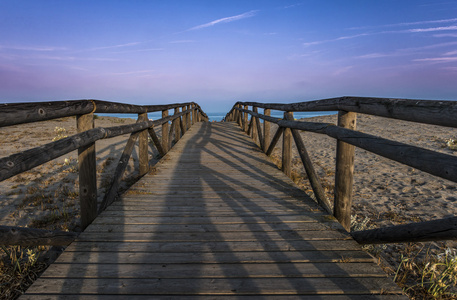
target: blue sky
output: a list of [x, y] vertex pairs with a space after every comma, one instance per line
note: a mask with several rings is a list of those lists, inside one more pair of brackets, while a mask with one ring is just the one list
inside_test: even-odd
[[97, 99], [139, 104], [149, 104], [194, 101], [200, 103], [206, 111], [224, 111], [229, 109], [235, 101], [295, 102], [347, 95], [457, 100], [457, 1], [439, 0], [374, 0], [236, 1], [152, 1], [140, 0], [118, 1], [93, 1], [0, 0], [0, 102], [20, 102], [74, 99]]

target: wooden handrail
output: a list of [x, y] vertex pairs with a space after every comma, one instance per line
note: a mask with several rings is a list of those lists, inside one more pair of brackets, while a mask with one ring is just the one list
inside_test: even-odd
[[260, 108], [294, 112], [303, 111], [347, 111], [391, 118], [421, 123], [438, 125], [450, 127], [457, 127], [457, 101], [435, 100], [423, 100], [401, 99], [385, 98], [363, 97], [350, 97], [346, 96], [342, 97], [288, 104], [270, 103], [244, 102], [237, 102], [237, 104], [259, 107]]
[[[249, 134], [254, 130], [261, 130], [255, 124], [257, 119], [263, 119], [265, 124], [270, 122], [279, 125], [278, 129], [270, 144], [264, 144], [260, 138], [259, 143], [261, 148], [267, 155], [271, 155], [274, 148], [285, 130], [300, 130], [323, 134], [335, 138], [338, 143], [335, 183], [334, 214], [346, 230], [350, 231], [350, 225], [354, 160], [354, 146], [361, 148], [382, 156], [442, 178], [457, 182], [457, 157], [399, 142], [356, 131], [355, 126], [357, 112], [379, 116], [430, 124], [452, 127], [457, 127], [457, 101], [416, 100], [357, 97], [342, 97], [306, 102], [286, 104], [249, 102], [237, 102], [226, 116], [224, 120], [238, 122], [241, 128]], [[457, 238], [457, 217], [411, 224], [351, 233], [359, 243], [380, 243], [443, 240]], [[339, 121], [338, 126], [334, 124], [302, 121], [294, 121], [290, 113], [294, 111], [339, 111]], [[312, 171], [312, 164], [307, 158], [305, 147], [296, 131], [294, 138], [310, 181], [315, 181]], [[329, 212], [329, 206], [323, 196], [319, 184], [311, 183], [317, 201]], [[287, 112], [284, 119], [269, 116], [271, 109]], [[422, 230], [431, 225], [438, 226], [436, 230]], [[289, 151], [283, 152], [283, 165], [289, 161], [285, 157]], [[261, 114], [257, 112], [257, 108], [263, 108], [265, 113]], [[287, 175], [290, 169], [283, 167]], [[251, 118], [249, 123], [249, 114]], [[422, 235], [419, 229], [423, 231]]]
[[[73, 151], [78, 150], [78, 157], [80, 184], [81, 229], [85, 229], [101, 211], [117, 197], [119, 182], [135, 142], [139, 138], [140, 177], [149, 171], [149, 160], [147, 152], [148, 138], [148, 132], [161, 156], [165, 155], [172, 143], [160, 141], [154, 131], [154, 126], [165, 126], [172, 122], [172, 129], [177, 141], [184, 132], [184, 126], [188, 128], [197, 121], [208, 121], [208, 117], [195, 102], [142, 106], [95, 100], [70, 101], [7, 104], [0, 104], [0, 127], [73, 116], [77, 116], [78, 133], [72, 136], [15, 154], [0, 159], [0, 181], [21, 173]], [[129, 133], [131, 137], [121, 157], [110, 187], [101, 206], [97, 209], [96, 166], [95, 152], [93, 146], [96, 141]], [[47, 238], [53, 235], [46, 231], [41, 231], [37, 229], [17, 229], [2, 226], [0, 230], [0, 244], [5, 245], [9, 244], [32, 245], [51, 243], [56, 244]], [[94, 112], [105, 113], [137, 113], [139, 117], [138, 123], [106, 128], [93, 128]], [[162, 111], [165, 117], [152, 121], [147, 119], [147, 112]], [[25, 239], [29, 235], [38, 235], [40, 239]], [[173, 116], [168, 114], [168, 109], [175, 109]], [[170, 133], [167, 129], [162, 135], [162, 139]], [[179, 113], [180, 106], [186, 109]], [[69, 234], [65, 237], [74, 237], [74, 234]], [[23, 238], [18, 238], [18, 231]], [[62, 236], [59, 232], [56, 237]]]
[[0, 104], [0, 127], [15, 125], [48, 120], [91, 113], [144, 113], [161, 111], [189, 105], [194, 105], [197, 110], [202, 114], [204, 118], [208, 119], [207, 115], [202, 111], [199, 105], [193, 102], [164, 105], [148, 105], [144, 106], [97, 100], [70, 100], [68, 101], [38, 102], [22, 103], [8, 103]]

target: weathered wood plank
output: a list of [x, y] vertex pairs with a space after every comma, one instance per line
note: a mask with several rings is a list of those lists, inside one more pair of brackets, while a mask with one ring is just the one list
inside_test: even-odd
[[333, 250], [321, 251], [312, 250], [308, 251], [284, 251], [252, 252], [248, 251], [232, 252], [174, 252], [116, 252], [115, 255], [100, 255], [101, 253], [93, 251], [89, 253], [78, 251], [66, 251], [57, 259], [56, 263], [96, 264], [98, 263], [113, 264], [121, 263], [126, 264], [134, 264], [153, 263], [157, 264], [170, 263], [184, 264], [185, 263], [214, 263], [215, 261], [219, 263], [237, 263], [241, 264], [258, 263], [284, 263], [288, 262], [293, 263], [340, 263], [344, 262], [353, 263], [374, 263], [374, 258], [362, 251], [345, 250], [331, 251]]
[[[27, 293], [31, 296], [52, 295], [64, 292], [66, 298], [71, 295], [101, 297], [105, 295], [115, 297], [121, 295], [129, 299], [142, 296], [152, 298], [206, 297], [254, 296], [301, 297], [336, 294], [343, 296], [360, 294], [364, 297], [373, 293], [402, 293], [378, 267], [371, 256], [359, 250], [360, 246], [350, 237], [333, 217], [321, 209], [271, 163], [262, 163], [268, 157], [259, 150], [253, 151], [253, 141], [243, 134], [235, 123], [215, 124], [196, 123], [167, 155], [165, 163], [160, 163], [128, 192], [100, 215], [76, 241], [72, 243], [58, 259]], [[248, 145], [244, 147], [230, 147], [243, 144]], [[244, 116], [238, 113], [238, 120]]]
[[121, 234], [105, 232], [99, 233], [81, 233], [77, 239], [78, 242], [98, 241], [101, 242], [147, 242], [151, 240], [155, 242], [228, 242], [237, 241], [241, 242], [257, 240], [280, 241], [295, 241], [334, 240], [332, 241], [350, 239], [350, 236], [334, 230], [290, 230], [265, 231], [219, 232], [214, 230], [208, 232], [188, 233], [173, 233], [167, 232], [161, 233], [160, 231], [147, 233], [125, 233]]
[[[281, 169], [284, 173], [286, 176], [291, 177], [292, 159], [292, 144], [291, 137], [292, 137], [290, 128], [284, 128], [283, 137], [282, 158], [282, 162]], [[284, 115], [284, 119], [288, 119], [286, 118], [290, 117], [293, 119], [293, 114], [289, 112], [285, 112]]]
[[[234, 296], [239, 300], [294, 300], [303, 299], [303, 295], [272, 295], [264, 294], [259, 296], [257, 295], [224, 295], [215, 294], [211, 295], [188, 295], [184, 296], [180, 295], [180, 297], [187, 300], [206, 299], [233, 299]], [[371, 294], [361, 294], [357, 295], [351, 294], [341, 295], [321, 294], [319, 295], [306, 295], [306, 300], [321, 300], [325, 299], [330, 300], [393, 300], [402, 299], [397, 295], [393, 295], [381, 294], [377, 295]], [[125, 295], [71, 295], [65, 294], [65, 300], [91, 300], [95, 298], [102, 300], [112, 300], [125, 299]], [[24, 295], [19, 299], [42, 300], [61, 300], [61, 295], [56, 295], [48, 294], [46, 295]], [[151, 295], [129, 295], [128, 300], [141, 300], [150, 299]], [[163, 299], [170, 299], [170, 295], [154, 295], [154, 299], [162, 300]], [[407, 299], [404, 296], [403, 299]]]
[[446, 126], [453, 127], [457, 127], [457, 123], [455, 116], [457, 113], [457, 105], [456, 101], [399, 99], [385, 98], [361, 97], [340, 97], [336, 98], [326, 99], [321, 100], [287, 104], [247, 102], [238, 102], [240, 104], [285, 111], [347, 111], [368, 114], [416, 122]]
[[[141, 131], [139, 135], [139, 175], [142, 176], [146, 174], [149, 170], [148, 146], [148, 130], [146, 129], [142, 131]], [[147, 113], [142, 113], [144, 114], [139, 114], [138, 119], [139, 122], [143, 122], [148, 121], [148, 118]]]
[[128, 159], [129, 161], [135, 142], [141, 132], [137, 132], [130, 135], [129, 139], [119, 161], [117, 166], [112, 180], [111, 185], [102, 202], [100, 205], [98, 212], [100, 213], [108, 206], [114, 201], [115, 201], [118, 196], [118, 191], [121, 181], [124, 172], [128, 164]]
[[327, 294], [348, 293], [352, 294], [385, 293], [394, 286], [390, 279], [376, 277], [376, 281], [371, 278], [336, 278], [244, 278], [222, 279], [215, 278], [181, 279], [143, 279], [139, 278], [131, 279], [113, 280], [101, 278], [93, 279], [75, 279], [71, 278], [63, 279], [38, 279], [30, 289], [30, 293], [60, 293], [63, 289], [66, 293], [99, 294], [140, 294], [155, 295], [159, 294], [176, 295], [184, 294], [188, 295], [211, 294], [224, 295], [251, 294], [255, 295], [268, 294]]
[[78, 234], [74, 232], [52, 231], [40, 229], [19, 227], [5, 226], [0, 225], [0, 245], [5, 246], [14, 245], [27, 246], [48, 245], [61, 246], [65, 246], [71, 243], [78, 235]]
[[108, 233], [115, 232], [130, 233], [128, 232], [145, 233], [157, 232], [161, 233], [172, 232], [176, 233], [181, 232], [197, 233], [202, 232], [209, 232], [213, 231], [218, 232], [240, 232], [244, 231], [255, 232], [268, 232], [286, 230], [318, 230], [341, 229], [340, 224], [333, 222], [326, 223], [320, 222], [310, 222], [308, 223], [299, 222], [295, 223], [283, 223], [255, 224], [254, 226], [251, 224], [199, 224], [194, 225], [182, 224], [171, 224], [163, 227], [162, 224], [144, 224], [140, 225], [124, 224], [107, 225], [103, 224], [99, 224], [91, 226], [85, 230], [85, 233], [98, 232], [106, 232]]
[[139, 278], [146, 279], [159, 278], [163, 279], [170, 278], [192, 278], [197, 270], [201, 273], [200, 278], [297, 278], [364, 277], [377, 277], [384, 278], [388, 276], [377, 266], [371, 263], [269, 263], [255, 263], [241, 264], [237, 263], [227, 264], [223, 264], [216, 261], [212, 264], [177, 264], [173, 263], [163, 264], [154, 264], [144, 261], [144, 264], [95, 264], [91, 265], [71, 264], [63, 264], [61, 263], [51, 266], [42, 278], [65, 278], [70, 272], [73, 278]]
[[[78, 159], [79, 181], [79, 189], [80, 211], [81, 216], [80, 223], [81, 229], [83, 230], [97, 217], [97, 187], [96, 162], [95, 141], [85, 146], [78, 148]], [[78, 134], [94, 128], [94, 117], [93, 112], [89, 114], [81, 115], [76, 116]]]
[[314, 251], [360, 250], [358, 243], [352, 240], [338, 240], [338, 242], [334, 242], [326, 240], [319, 241], [313, 240], [308, 241], [267, 241], [223, 242], [168, 242], [164, 243], [160, 242], [143, 242], [139, 243], [131, 242], [74, 242], [64, 251], [87, 251], [110, 252], [134, 252], [138, 251], [143, 252], [179, 252], [183, 253], [188, 252], [218, 252], [261, 251], [307, 251], [316, 250]]
[[[352, 199], [354, 164], [355, 147], [339, 140], [337, 141], [336, 160], [335, 182], [334, 205], [334, 215], [346, 230], [350, 232], [351, 221]], [[357, 116], [356, 113], [340, 111], [338, 114], [338, 126], [352, 130], [356, 130], [356, 120]]]

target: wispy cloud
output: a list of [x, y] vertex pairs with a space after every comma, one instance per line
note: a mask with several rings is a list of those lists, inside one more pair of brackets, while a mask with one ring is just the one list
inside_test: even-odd
[[196, 41], [192, 40], [178, 40], [169, 42], [171, 44], [176, 44], [189, 43], [193, 43]]
[[457, 30], [457, 26], [447, 26], [443, 27], [420, 28], [405, 29], [407, 30], [382, 31], [366, 33], [362, 33], [354, 35], [337, 37], [338, 38], [316, 41], [303, 43], [304, 46], [309, 46], [332, 42], [343, 40], [352, 39], [360, 37], [367, 36], [382, 34], [386, 34], [409, 33], [420, 33], [425, 32], [448, 31], [452, 31]]
[[338, 69], [333, 72], [333, 76], [338, 76], [347, 72], [354, 67], [352, 66], [345, 66], [347, 67], [343, 67]]
[[446, 26], [444, 27], [423, 28], [419, 28], [406, 30], [408, 32], [429, 32], [440, 31], [457, 30], [457, 26]]
[[429, 58], [415, 59], [412, 61], [423, 62], [445, 62], [443, 63], [450, 62], [455, 62], [457, 61], [457, 57], [432, 57], [434, 58]]
[[455, 33], [446, 33], [442, 34], [436, 34], [432, 36], [440, 38], [443, 37], [457, 37], [457, 33], [453, 34]]
[[256, 15], [258, 11], [259, 10], [251, 10], [251, 11], [238, 15], [223, 18], [212, 21], [211, 22], [196, 26], [189, 29], [186, 31], [192, 31], [214, 26], [214, 25], [222, 23], [227, 23], [237, 21], [243, 19], [252, 17]]
[[391, 27], [412, 26], [417, 25], [434, 24], [445, 23], [456, 22], [457, 18], [451, 18], [449, 19], [429, 20], [425, 21], [407, 22], [398, 23], [392, 24], [388, 24], [375, 26], [371, 26], [353, 27], [348, 29], [350, 29], [354, 30], [359, 29], [364, 29], [385, 28]]
[[129, 43], [115, 45], [99, 47], [96, 47], [88, 49], [88, 51], [93, 51], [100, 50], [111, 49], [127, 47], [135, 46], [141, 44], [145, 42], [133, 42]]
[[[385, 53], [381, 53], [377, 52], [358, 56], [355, 58], [368, 59], [373, 59], [386, 57], [390, 57], [410, 55], [416, 55], [426, 50], [447, 47], [457, 45], [457, 40], [456, 42], [440, 43], [434, 44], [418, 47], [413, 47], [398, 49], [394, 51]], [[457, 54], [457, 51], [448, 52], [442, 55], [444, 56], [451, 56]]]
[[457, 50], [453, 51], [452, 51], [444, 53], [443, 56], [448, 56], [457, 55]]
[[28, 51], [46, 52], [57, 51], [65, 50], [67, 49], [63, 47], [43, 46], [12, 46], [0, 45], [0, 50], [3, 49], [15, 50]]
[[112, 72], [107, 74], [110, 75], [114, 75], [118, 76], [127, 75], [142, 75], [151, 73], [155, 71], [156, 70], [140, 70], [136, 71], [120, 72]]
[[350, 39], [361, 37], [364, 36], [372, 35], [369, 33], [362, 33], [360, 34], [348, 36], [342, 36], [334, 39], [322, 40], [318, 41], [310, 42], [303, 43], [304, 46], [308, 46], [321, 44], [331, 42]]
[[87, 57], [67, 56], [56, 56], [42, 55], [38, 55], [40, 56], [29, 57], [27, 58], [40, 59], [48, 60], [65, 61], [118, 61], [118, 59], [107, 58], [103, 57]]
[[159, 51], [161, 51], [165, 49], [163, 48], [147, 48], [143, 49], [129, 50], [122, 51], [120, 51], [110, 52], [113, 53], [119, 54], [123, 53], [127, 53], [142, 52]]
[[304, 5], [304, 3], [295, 3], [297, 4], [288, 5], [283, 7], [284, 9], [288, 9]]

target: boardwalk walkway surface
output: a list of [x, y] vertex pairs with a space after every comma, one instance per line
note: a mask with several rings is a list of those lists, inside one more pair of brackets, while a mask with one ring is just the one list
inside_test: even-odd
[[279, 299], [299, 298], [312, 299], [402, 299], [401, 291], [392, 281], [344, 230], [334, 219], [322, 210], [287, 178], [234, 123], [196, 123], [155, 168], [105, 211], [83, 232], [28, 290], [22, 299], [174, 299], [187, 295], [186, 299], [258, 296], [250, 299], [274, 298]]

